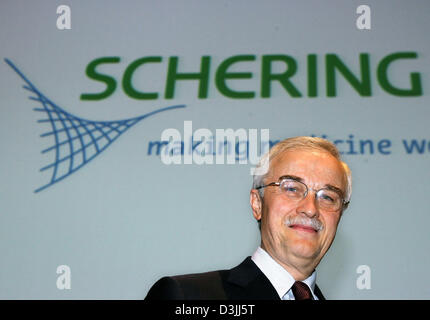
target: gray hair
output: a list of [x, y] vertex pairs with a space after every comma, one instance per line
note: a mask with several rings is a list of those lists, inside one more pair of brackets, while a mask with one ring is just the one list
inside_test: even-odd
[[[265, 154], [261, 158], [256, 168], [257, 173], [258, 169], [268, 162], [271, 163], [274, 158], [283, 153], [289, 150], [296, 150], [300, 149], [309, 150], [317, 150], [327, 152], [336, 158], [341, 164], [345, 172], [345, 175], [347, 182], [345, 197], [344, 201], [350, 201], [352, 190], [352, 180], [351, 171], [346, 163], [341, 160], [340, 154], [336, 146], [328, 140], [316, 137], [301, 136], [284, 139], [275, 145]], [[254, 189], [265, 184], [265, 179], [270, 171], [270, 170], [264, 174], [253, 174], [253, 180], [252, 189]], [[264, 187], [258, 190], [262, 198], [264, 195]]]

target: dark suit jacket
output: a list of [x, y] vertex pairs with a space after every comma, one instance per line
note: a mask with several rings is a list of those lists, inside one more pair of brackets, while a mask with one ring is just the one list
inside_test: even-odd
[[[276, 291], [268, 279], [251, 259], [251, 257], [247, 257], [241, 264], [230, 270], [222, 270], [196, 274], [183, 275], [171, 277], [163, 277], [153, 285], [146, 296], [145, 300], [243, 300], [280, 300], [279, 296]], [[318, 286], [315, 286], [314, 294], [321, 300], [325, 300]]]

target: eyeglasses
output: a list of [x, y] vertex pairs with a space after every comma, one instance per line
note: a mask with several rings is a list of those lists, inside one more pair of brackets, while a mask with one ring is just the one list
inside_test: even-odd
[[284, 194], [290, 199], [295, 201], [299, 201], [305, 198], [310, 190], [315, 191], [315, 196], [318, 208], [328, 211], [337, 211], [341, 209], [341, 208], [346, 209], [350, 202], [344, 200], [342, 191], [334, 187], [327, 187], [317, 190], [311, 189], [305, 184], [289, 176], [283, 176], [278, 179], [278, 182], [273, 182], [266, 185], [260, 186], [254, 189], [261, 189], [270, 186], [278, 186], [283, 194]]

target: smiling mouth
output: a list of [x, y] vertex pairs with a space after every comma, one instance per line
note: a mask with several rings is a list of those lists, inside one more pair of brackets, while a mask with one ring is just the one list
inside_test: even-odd
[[298, 224], [294, 224], [288, 227], [291, 228], [295, 230], [300, 231], [311, 233], [316, 233], [319, 231], [310, 226], [302, 225]]

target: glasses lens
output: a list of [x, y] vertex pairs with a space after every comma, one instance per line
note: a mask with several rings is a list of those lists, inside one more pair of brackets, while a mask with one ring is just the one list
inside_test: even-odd
[[335, 211], [340, 209], [342, 201], [342, 199], [340, 195], [336, 192], [332, 190], [324, 189], [322, 189], [318, 192], [317, 197], [318, 204], [321, 208]]
[[280, 187], [284, 194], [285, 194], [290, 198], [299, 200], [303, 198], [306, 192], [306, 186], [302, 183], [297, 181], [291, 180], [283, 180], [280, 185]]

